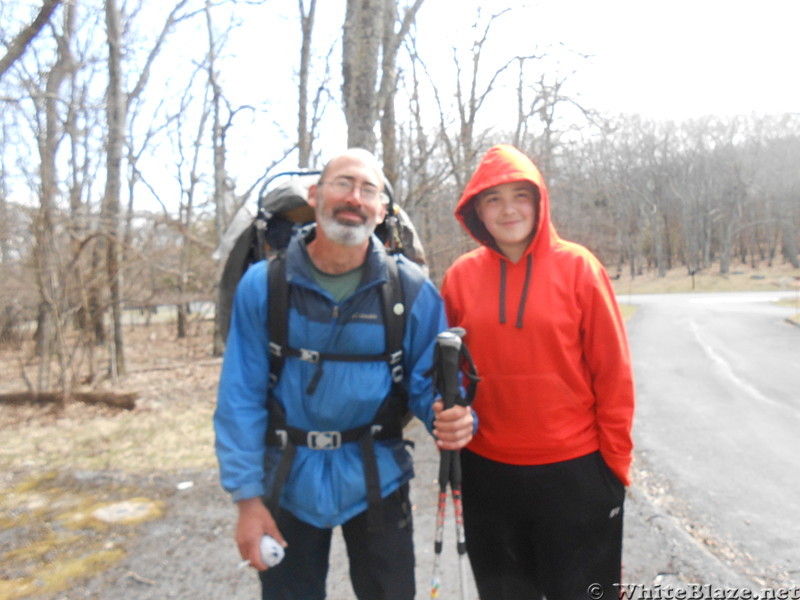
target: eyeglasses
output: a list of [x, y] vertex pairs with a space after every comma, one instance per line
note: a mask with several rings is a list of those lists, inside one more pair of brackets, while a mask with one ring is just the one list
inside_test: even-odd
[[[356, 187], [355, 182], [349, 179], [334, 179], [336, 180], [319, 182], [319, 185], [329, 185], [336, 196], [345, 196], [352, 193]], [[368, 202], [372, 202], [382, 196], [380, 189], [372, 184], [366, 184], [358, 186], [358, 190], [361, 198]]]

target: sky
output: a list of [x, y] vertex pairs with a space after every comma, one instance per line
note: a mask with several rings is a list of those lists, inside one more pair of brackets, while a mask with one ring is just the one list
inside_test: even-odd
[[427, 0], [418, 17], [422, 35], [438, 38], [442, 45], [455, 43], [467, 31], [475, 13], [468, 9], [479, 4], [488, 13], [514, 5], [514, 16], [497, 21], [505, 50], [517, 49], [523, 53], [535, 46], [544, 47], [561, 43], [575, 52], [592, 55], [572, 77], [573, 87], [589, 106], [613, 113], [637, 113], [651, 118], [683, 120], [710, 114], [721, 115], [800, 111], [800, 81], [797, 74], [797, 62], [800, 57], [800, 35], [796, 32], [800, 18], [800, 2], [793, 0], [553, 0], [513, 3], [491, 0], [461, 0], [457, 15], [448, 0]]
[[[460, 47], [463, 66], [471, 43], [482, 32], [473, 28], [479, 7], [483, 24], [491, 14], [514, 8], [493, 23], [483, 66], [485, 77], [511, 56], [546, 52], [559, 62], [550, 66], [570, 75], [568, 92], [585, 106], [610, 114], [638, 114], [651, 119], [681, 121], [711, 115], [800, 112], [800, 84], [796, 63], [800, 57], [800, 36], [795, 31], [800, 20], [800, 0], [537, 0], [510, 2], [506, 0], [426, 0], [417, 16], [416, 36], [419, 49], [435, 81], [453, 83], [453, 47]], [[250, 33], [230, 39], [227, 47], [239, 64], [244, 97], [248, 103], [263, 102], [291, 140], [296, 134], [296, 88], [293, 81], [298, 56], [299, 32], [297, 3], [286, 0], [276, 0], [258, 9], [258, 18], [244, 20]], [[332, 47], [335, 63], [333, 93], [338, 93], [341, 25], [344, 17], [344, 0], [326, 0], [318, 3], [313, 44], [320, 55]], [[490, 124], [503, 127], [502, 118], [515, 119], [514, 96], [499, 94], [491, 108], [483, 111]], [[335, 107], [328, 112], [326, 131], [319, 146], [330, 147], [347, 136], [343, 120]], [[431, 120], [436, 120], [435, 106], [430, 106]], [[243, 138], [241, 145], [252, 144]]]

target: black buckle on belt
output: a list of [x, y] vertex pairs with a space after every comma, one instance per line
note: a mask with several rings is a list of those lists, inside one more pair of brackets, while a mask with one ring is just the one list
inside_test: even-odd
[[308, 431], [306, 437], [307, 446], [311, 449], [316, 450], [331, 450], [341, 448], [342, 440], [341, 432], [337, 431]]

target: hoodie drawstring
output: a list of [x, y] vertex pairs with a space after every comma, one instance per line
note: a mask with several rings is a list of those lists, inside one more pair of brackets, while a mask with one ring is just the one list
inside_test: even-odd
[[505, 314], [506, 268], [506, 262], [501, 257], [500, 262], [500, 290], [499, 313], [499, 320], [500, 324], [505, 324], [506, 321]]
[[[526, 270], [524, 282], [517, 315], [516, 327], [521, 329], [523, 326], [523, 319], [532, 271], [532, 254], [528, 253], [526, 260]], [[505, 311], [506, 285], [507, 274], [506, 273], [506, 261], [500, 258], [500, 291], [499, 314], [499, 320], [500, 324], [505, 324], [506, 320]]]
[[518, 328], [522, 328], [523, 324], [523, 317], [530, 283], [532, 268], [532, 254], [527, 254], [526, 267], [526, 273], [521, 297], [518, 312], [516, 326]]

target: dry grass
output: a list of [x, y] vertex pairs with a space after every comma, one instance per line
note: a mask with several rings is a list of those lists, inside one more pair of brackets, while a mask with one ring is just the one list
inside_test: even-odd
[[753, 268], [748, 266], [736, 265], [731, 268], [731, 273], [720, 276], [718, 267], [700, 272], [693, 277], [689, 276], [686, 269], [682, 267], [668, 271], [664, 277], [659, 277], [654, 271], [632, 278], [626, 273], [612, 283], [617, 295], [636, 294], [650, 294], [688, 292], [768, 291], [797, 289], [800, 282], [800, 269], [794, 269], [789, 263], [770, 267], [763, 265]]
[[786, 291], [795, 290], [797, 295], [793, 301], [781, 301], [782, 305], [794, 307], [796, 312], [788, 319], [800, 325], [800, 269], [794, 269], [788, 264], [770, 267], [762, 264], [756, 268], [745, 266], [735, 266], [728, 275], [720, 275], [718, 268], [706, 270], [691, 277], [683, 267], [671, 270], [663, 277], [659, 277], [655, 271], [633, 278], [625, 274], [613, 282], [613, 286], [621, 302], [620, 306], [624, 319], [628, 319], [635, 313], [636, 307], [625, 302], [625, 296], [639, 294], [687, 293], [750, 291]]
[[[0, 405], [0, 471], [7, 473], [33, 473], [52, 469], [107, 470], [138, 472], [160, 469], [208, 467], [214, 464], [211, 419], [215, 401], [216, 385], [221, 361], [211, 356], [211, 322], [195, 322], [189, 338], [177, 340], [172, 325], [163, 323], [129, 327], [125, 333], [129, 372], [115, 383], [103, 380], [98, 387], [138, 393], [136, 408], [130, 411], [73, 402], [61, 409], [50, 405], [16, 406]], [[3, 391], [24, 389], [24, 382], [20, 374], [19, 352], [4, 350], [0, 355]], [[27, 347], [22, 353], [31, 354]]]

